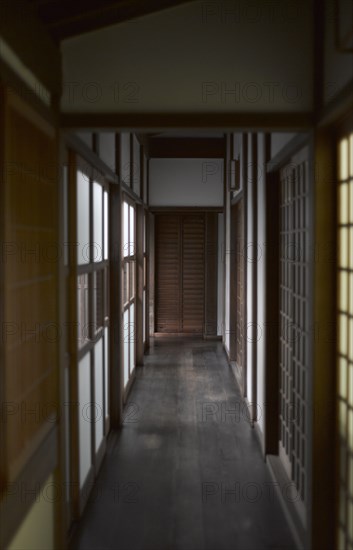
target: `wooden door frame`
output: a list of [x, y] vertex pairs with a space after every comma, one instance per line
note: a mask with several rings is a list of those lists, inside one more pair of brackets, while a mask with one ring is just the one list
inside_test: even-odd
[[[154, 222], [156, 215], [167, 213], [183, 216], [183, 214], [204, 214], [205, 238], [204, 246], [205, 252], [205, 268], [204, 291], [204, 319], [202, 332], [196, 336], [201, 336], [205, 339], [217, 339], [217, 319], [214, 319], [214, 312], [210, 314], [213, 319], [208, 320], [207, 303], [208, 291], [215, 293], [216, 309], [215, 315], [218, 310], [218, 273], [216, 272], [214, 277], [209, 276], [211, 270], [217, 268], [218, 262], [218, 255], [213, 253], [213, 249], [209, 251], [207, 245], [212, 223], [211, 214], [223, 213], [223, 207], [155, 207], [149, 209], [150, 214], [154, 216]], [[153, 248], [154, 252], [153, 265], [153, 272], [154, 276], [150, 276], [154, 286], [154, 298], [153, 302], [154, 314], [153, 335], [160, 337], [176, 336], [192, 337], [196, 335], [188, 332], [168, 333], [156, 332], [156, 298], [155, 285], [156, 263], [156, 230], [153, 233]], [[218, 215], [215, 221], [215, 231], [217, 235], [216, 243], [218, 252]], [[209, 322], [212, 325], [213, 333], [209, 335], [205, 324]], [[211, 281], [212, 289], [207, 282]], [[180, 239], [180, 248], [182, 245], [182, 239]], [[180, 272], [180, 281], [182, 281], [182, 276]], [[180, 263], [181, 261], [181, 249], [180, 251]], [[182, 312], [179, 319], [182, 320]], [[182, 304], [182, 299], [179, 303]]]

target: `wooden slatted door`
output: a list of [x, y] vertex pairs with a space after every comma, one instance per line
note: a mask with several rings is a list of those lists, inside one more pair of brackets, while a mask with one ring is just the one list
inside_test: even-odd
[[156, 286], [155, 290], [156, 302], [156, 316], [155, 331], [163, 333], [189, 333], [202, 334], [204, 329], [205, 287], [204, 279], [205, 267], [205, 218], [203, 214], [157, 214], [155, 227], [156, 241]]

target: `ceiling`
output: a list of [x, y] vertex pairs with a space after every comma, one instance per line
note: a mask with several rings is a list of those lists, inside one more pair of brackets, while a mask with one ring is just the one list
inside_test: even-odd
[[48, 30], [55, 41], [59, 42], [64, 39], [136, 18], [169, 8], [190, 2], [195, 0], [119, 0], [117, 1], [109, 0], [27, 0], [29, 4]]

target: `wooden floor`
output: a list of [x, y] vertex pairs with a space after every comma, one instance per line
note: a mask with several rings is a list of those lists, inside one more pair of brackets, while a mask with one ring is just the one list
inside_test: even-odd
[[242, 410], [242, 401], [220, 343], [206, 342], [200, 340], [163, 338], [155, 341], [145, 359], [145, 367], [139, 368], [126, 410], [123, 429], [111, 437], [108, 452], [89, 503], [72, 541], [71, 549], [158, 550], [235, 550], [294, 549], [295, 545], [276, 497], [268, 470], [261, 456], [255, 434]]

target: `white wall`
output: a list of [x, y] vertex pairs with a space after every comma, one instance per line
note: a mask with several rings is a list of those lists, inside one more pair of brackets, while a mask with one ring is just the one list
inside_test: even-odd
[[154, 206], [223, 206], [223, 159], [159, 159], [151, 158], [149, 164], [149, 205]]
[[[231, 232], [230, 223], [231, 219], [230, 215], [231, 209], [231, 196], [227, 189], [225, 197], [224, 213], [225, 231], [224, 246], [223, 250], [224, 258], [225, 280], [225, 286], [224, 293], [225, 291], [224, 308], [224, 328], [223, 341], [226, 351], [229, 356], [230, 344], [230, 255], [229, 253], [231, 248], [230, 239]], [[229, 159], [230, 151], [230, 138], [228, 134], [227, 139], [227, 159]], [[227, 176], [226, 185], [228, 186], [229, 173], [227, 171]]]
[[62, 99], [62, 109], [67, 112], [238, 112], [262, 112], [309, 111], [312, 105], [313, 57], [311, 2], [304, 0], [283, 0], [279, 2], [265, 2], [261, 0], [231, 2], [227, 0], [208, 2], [199, 0], [133, 20], [68, 39], [62, 42], [64, 93]]
[[283, 149], [284, 146], [288, 143], [294, 138], [296, 134], [295, 133], [275, 132], [271, 134], [271, 158], [272, 158]]
[[224, 247], [224, 214], [218, 214], [218, 278], [217, 307], [217, 335], [223, 335], [224, 315], [224, 253], [223, 255]]
[[261, 133], [258, 136], [258, 164], [259, 168], [257, 185], [258, 199], [258, 216], [257, 239], [258, 243], [257, 282], [257, 321], [258, 329], [257, 352], [257, 386], [258, 424], [262, 432], [264, 429], [265, 401], [265, 317], [265, 263], [266, 259], [265, 255], [266, 249], [265, 240], [266, 222], [265, 211], [266, 207], [265, 198], [265, 178], [266, 174], [265, 141], [265, 134]]
[[54, 532], [55, 528], [54, 523], [54, 503], [58, 501], [58, 490], [55, 484], [53, 475], [50, 476], [40, 492], [38, 492], [37, 500], [33, 504], [30, 509], [7, 548], [7, 550], [50, 550], [54, 549]]
[[246, 350], [247, 348], [247, 358], [246, 362], [247, 370], [247, 387], [246, 396], [249, 402], [253, 402], [252, 386], [253, 370], [253, 344], [252, 340], [253, 336], [253, 285], [253, 274], [256, 266], [253, 260], [255, 252], [254, 247], [253, 218], [253, 203], [252, 182], [251, 175], [252, 163], [258, 159], [252, 159], [251, 133], [247, 133], [248, 147], [248, 172], [247, 183], [248, 187], [247, 192], [247, 240], [244, 253], [247, 267], [246, 281], [246, 293], [247, 323], [244, 331]]
[[116, 161], [115, 157], [116, 153], [116, 148], [115, 133], [111, 132], [100, 132], [99, 135], [99, 156], [107, 165], [114, 173], [116, 169]]

